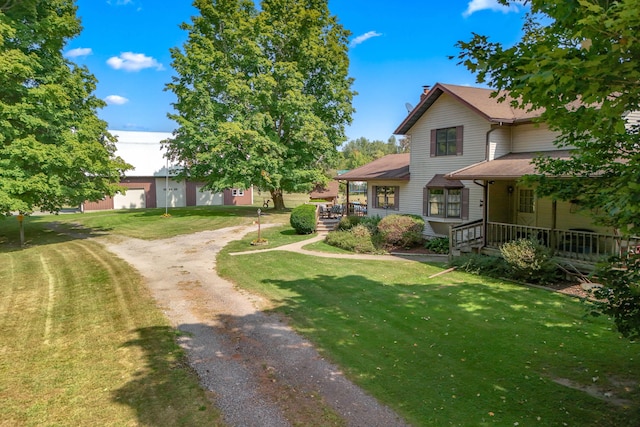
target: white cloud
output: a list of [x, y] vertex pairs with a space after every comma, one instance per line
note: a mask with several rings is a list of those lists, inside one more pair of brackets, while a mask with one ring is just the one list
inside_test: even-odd
[[90, 48], [77, 48], [67, 51], [64, 55], [65, 57], [74, 58], [86, 56], [93, 54], [92, 49]]
[[123, 5], [132, 4], [133, 2], [133, 0], [117, 0], [115, 1], [111, 0], [107, 0], [107, 4], [111, 5], [115, 4], [116, 5]]
[[117, 57], [112, 57], [107, 60], [107, 64], [116, 70], [120, 70], [120, 69], [131, 72], [136, 72], [148, 68], [154, 68], [157, 70], [162, 70], [165, 68], [156, 59], [147, 56], [141, 53], [123, 52]]
[[121, 105], [126, 104], [130, 100], [126, 98], [118, 95], [110, 95], [105, 98], [106, 103], [110, 105]]
[[514, 12], [519, 12], [519, 7], [524, 3], [519, 1], [511, 4], [509, 6], [505, 6], [501, 4], [496, 0], [470, 0], [467, 9], [463, 12], [463, 16], [467, 17], [471, 15], [476, 12], [483, 10], [502, 11], [503, 13]]
[[370, 31], [357, 37], [352, 40], [350, 44], [351, 47], [354, 47], [362, 43], [371, 38], [375, 37], [382, 36], [382, 34], [375, 31]]

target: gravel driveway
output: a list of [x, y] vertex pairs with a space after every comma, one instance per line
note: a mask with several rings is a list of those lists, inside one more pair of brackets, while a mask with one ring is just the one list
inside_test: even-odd
[[325, 361], [310, 343], [291, 330], [279, 317], [262, 313], [256, 309], [259, 299], [237, 289], [229, 282], [219, 277], [216, 272], [216, 253], [230, 241], [239, 238], [256, 227], [232, 227], [160, 240], [149, 241], [127, 238], [117, 241], [103, 241], [106, 247], [133, 266], [143, 275], [154, 297], [172, 324], [184, 333], [178, 341], [186, 351], [190, 363], [201, 378], [201, 383], [213, 396], [214, 402], [222, 411], [225, 422], [230, 426], [257, 427], [301, 425], [396, 426], [407, 426], [405, 422], [387, 407], [381, 405], [344, 377], [339, 368]]

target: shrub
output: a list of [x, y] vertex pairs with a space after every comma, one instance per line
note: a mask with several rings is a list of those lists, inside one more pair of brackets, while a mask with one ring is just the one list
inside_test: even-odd
[[375, 216], [359, 217], [361, 218], [361, 222], [360, 223], [366, 226], [371, 232], [374, 235], [378, 234], [378, 225], [381, 220], [380, 216], [377, 215]]
[[449, 238], [445, 237], [441, 237], [439, 238], [432, 238], [426, 241], [424, 247], [434, 253], [439, 254], [449, 254]]
[[338, 230], [349, 230], [360, 223], [362, 218], [363, 217], [356, 216], [350, 215], [352, 216], [343, 216], [340, 220], [338, 226]]
[[474, 274], [480, 274], [496, 278], [503, 277], [506, 275], [510, 268], [507, 264], [504, 259], [486, 255], [478, 254], [469, 254], [453, 258], [450, 265], [456, 267], [462, 271]]
[[547, 283], [551, 282], [557, 278], [557, 269], [554, 263], [551, 261], [552, 255], [549, 249], [541, 244], [536, 239], [519, 239], [514, 241], [503, 244], [500, 250], [503, 258], [510, 267], [514, 278], [518, 280], [523, 280], [533, 283]]
[[314, 232], [316, 228], [316, 206], [311, 204], [303, 204], [293, 209], [290, 218], [290, 224], [297, 234], [309, 234]]
[[603, 286], [593, 292], [597, 299], [594, 303], [592, 313], [594, 315], [607, 315], [613, 319], [617, 329], [623, 336], [631, 340], [640, 340], [640, 254], [634, 254], [624, 258], [610, 258], [607, 263], [598, 267], [596, 274]]
[[421, 217], [413, 215], [403, 215], [393, 214], [381, 219], [377, 227], [383, 243], [388, 246], [410, 247], [421, 243], [422, 239], [422, 234], [424, 227], [424, 221]]
[[353, 229], [346, 231], [334, 231], [327, 234], [326, 243], [333, 246], [343, 249], [359, 253], [376, 253], [377, 250], [372, 240], [372, 236], [369, 230], [364, 225], [356, 225]]

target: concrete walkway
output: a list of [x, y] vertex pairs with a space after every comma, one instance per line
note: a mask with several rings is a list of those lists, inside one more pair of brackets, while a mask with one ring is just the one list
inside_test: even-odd
[[303, 247], [316, 242], [322, 241], [326, 238], [326, 234], [320, 233], [312, 238], [282, 246], [271, 248], [230, 253], [231, 256], [242, 255], [247, 255], [264, 252], [275, 251], [288, 251], [317, 257], [345, 259], [364, 260], [395, 261], [403, 261], [432, 262], [443, 263], [448, 261], [448, 255], [431, 254], [427, 255], [423, 254], [398, 254], [382, 255], [360, 254], [355, 254], [335, 253], [316, 251], [305, 249]]

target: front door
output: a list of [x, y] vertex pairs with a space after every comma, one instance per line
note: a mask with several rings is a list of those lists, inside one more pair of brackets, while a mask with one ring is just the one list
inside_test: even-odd
[[517, 224], [527, 226], [536, 226], [535, 201], [536, 203], [534, 191], [535, 190], [526, 188], [518, 188], [518, 196], [516, 208], [517, 210]]

